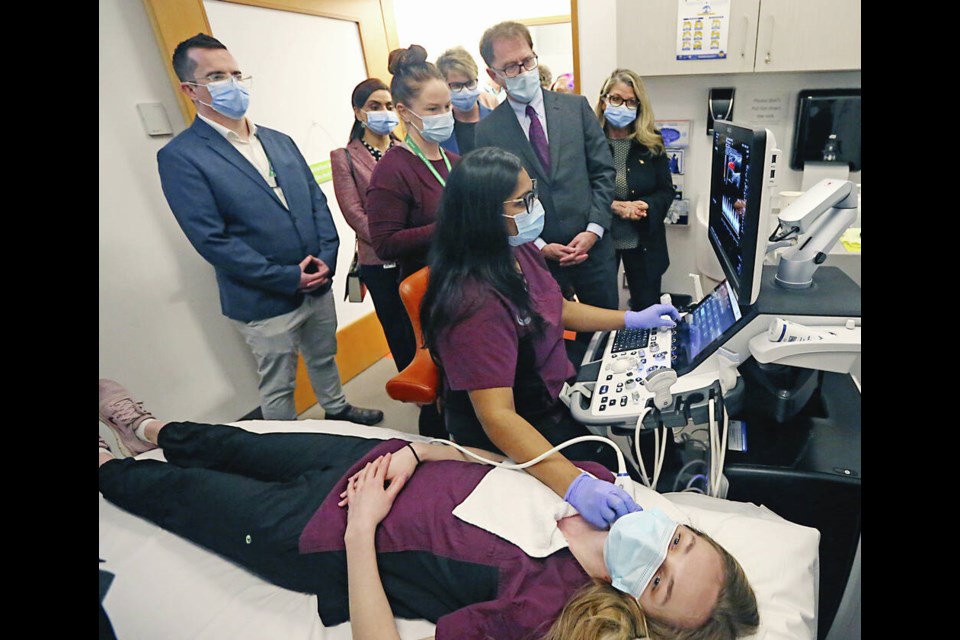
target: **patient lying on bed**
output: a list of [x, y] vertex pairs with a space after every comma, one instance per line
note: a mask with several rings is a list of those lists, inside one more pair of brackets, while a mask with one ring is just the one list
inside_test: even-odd
[[[101, 440], [99, 487], [104, 497], [122, 508], [209, 549], [283, 588], [317, 594], [319, 616], [328, 627], [351, 619], [355, 638], [398, 638], [393, 617], [426, 619], [436, 623], [436, 638], [636, 638], [733, 638], [753, 631], [758, 623], [756, 600], [737, 561], [707, 536], [675, 523], [655, 509], [622, 517], [609, 532], [594, 528], [577, 515], [556, 522], [567, 546], [544, 557], [532, 557], [508, 540], [459, 519], [453, 513], [475, 490], [492, 468], [466, 461], [453, 448], [394, 440], [378, 441], [346, 436], [300, 433], [258, 435], [230, 426], [157, 421], [118, 385], [106, 385], [114, 399], [105, 405], [101, 383], [101, 418], [115, 431], [124, 453], [138, 453], [160, 445], [168, 461], [116, 459]], [[594, 463], [579, 465], [603, 480], [612, 480], [612, 473]]]

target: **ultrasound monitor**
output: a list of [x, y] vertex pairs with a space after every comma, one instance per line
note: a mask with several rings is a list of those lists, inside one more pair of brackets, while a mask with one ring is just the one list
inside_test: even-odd
[[778, 152], [773, 134], [769, 130], [749, 128], [726, 121], [716, 121], [714, 129], [713, 142], [708, 234], [710, 242], [725, 274], [736, 303], [742, 306], [751, 306], [759, 295], [761, 272], [770, 226], [769, 199], [765, 189], [774, 176]]

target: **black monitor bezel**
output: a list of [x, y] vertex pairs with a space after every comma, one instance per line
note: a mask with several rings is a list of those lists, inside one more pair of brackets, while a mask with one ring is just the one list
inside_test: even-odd
[[[759, 286], [754, 293], [754, 285], [762, 265], [762, 256], [758, 256], [758, 247], [765, 246], [764, 230], [760, 228], [764, 218], [762, 210], [764, 194], [766, 190], [767, 130], [762, 128], [756, 129], [726, 121], [716, 121], [711, 145], [712, 162], [707, 230], [710, 243], [726, 277], [730, 282], [738, 304], [743, 307], [755, 304]], [[719, 136], [731, 137], [735, 140], [749, 143], [751, 147], [751, 160], [748, 166], [750, 183], [759, 186], [749, 193], [746, 204], [747, 212], [757, 212], [744, 218], [745, 228], [740, 249], [744, 265], [743, 274], [738, 274], [731, 259], [714, 231], [717, 216], [722, 216], [719, 196], [715, 198], [714, 190], [720, 183], [717, 179], [718, 172], [723, 168], [717, 166], [717, 155], [715, 150]]]
[[[862, 100], [862, 90], [857, 88], [849, 89], [807, 89], [799, 91], [797, 102], [797, 112], [793, 138], [790, 167], [799, 171], [803, 170], [806, 162], [815, 162], [814, 158], [803, 158], [801, 141], [809, 134], [809, 108], [818, 101], [856, 98]], [[850, 171], [861, 171], [862, 156], [858, 149], [855, 159], [850, 159], [845, 163]]]

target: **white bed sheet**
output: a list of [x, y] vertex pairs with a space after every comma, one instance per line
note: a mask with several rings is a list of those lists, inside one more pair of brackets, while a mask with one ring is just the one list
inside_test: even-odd
[[[350, 623], [331, 628], [323, 627], [317, 614], [316, 597], [279, 588], [255, 577], [237, 565], [110, 504], [100, 494], [99, 501], [101, 568], [116, 575], [103, 603], [118, 638], [144, 640], [176, 638], [256, 640], [268, 637], [301, 640], [350, 640]], [[754, 505], [717, 500], [703, 496], [670, 494], [668, 498], [689, 516], [693, 523], [710, 533], [740, 559], [758, 595], [762, 625], [756, 637], [764, 640], [815, 639], [818, 566], [817, 547], [820, 535], [815, 530], [786, 522], [768, 510]], [[276, 421], [245, 421], [236, 425], [258, 433], [292, 431], [338, 433], [379, 439], [398, 438], [417, 440], [417, 436], [382, 428], [359, 426], [344, 422], [308, 420], [295, 423]], [[402, 639], [413, 640], [432, 636], [434, 625], [422, 620], [397, 620]], [[144, 454], [142, 458], [164, 459], [157, 451]]]

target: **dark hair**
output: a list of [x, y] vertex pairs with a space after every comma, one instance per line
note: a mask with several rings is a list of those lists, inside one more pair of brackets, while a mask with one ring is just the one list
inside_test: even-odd
[[494, 43], [496, 40], [512, 38], [523, 38], [533, 51], [533, 43], [531, 35], [527, 27], [519, 22], [506, 21], [497, 24], [487, 29], [482, 36], [479, 47], [481, 55], [488, 67], [493, 68], [494, 60]]
[[543, 330], [543, 320], [533, 306], [522, 275], [516, 270], [514, 257], [507, 239], [507, 230], [502, 203], [509, 198], [516, 187], [523, 165], [517, 156], [499, 148], [485, 147], [469, 152], [449, 174], [439, 207], [431, 253], [429, 282], [421, 306], [421, 317], [425, 346], [435, 354], [440, 333], [468, 316], [481, 301], [464, 299], [463, 290], [466, 283], [487, 285], [503, 296], [515, 307], [520, 317], [530, 317], [535, 331]]
[[[352, 106], [358, 109], [362, 109], [371, 94], [379, 90], [389, 90], [389, 87], [381, 80], [377, 78], [368, 78], [357, 85], [352, 93], [351, 100]], [[349, 141], [356, 139], [362, 138], [364, 134], [364, 128], [360, 120], [356, 118], [351, 129]]]
[[391, 93], [395, 103], [402, 103], [409, 106], [410, 101], [419, 95], [423, 84], [432, 79], [437, 79], [445, 83], [444, 77], [433, 63], [427, 61], [427, 52], [422, 46], [414, 44], [405, 49], [396, 49], [390, 52], [388, 62], [389, 71], [393, 76], [390, 87]]
[[213, 37], [199, 32], [198, 34], [179, 43], [175, 49], [172, 58], [172, 65], [177, 76], [181, 82], [190, 82], [195, 80], [194, 74], [196, 68], [196, 64], [188, 55], [189, 50], [193, 48], [210, 49], [227, 49], [220, 41]]

